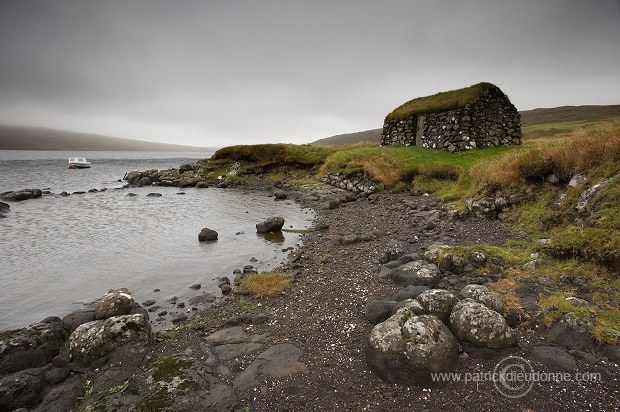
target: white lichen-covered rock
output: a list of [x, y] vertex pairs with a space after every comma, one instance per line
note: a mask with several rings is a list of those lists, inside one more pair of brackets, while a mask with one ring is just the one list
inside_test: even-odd
[[598, 194], [610, 184], [613, 178], [608, 178], [590, 187], [582, 192], [576, 204], [575, 208], [578, 212], [582, 212], [588, 205], [591, 200], [595, 198]]
[[117, 289], [111, 289], [102, 297], [97, 302], [95, 308], [95, 319], [105, 319], [110, 317], [129, 314], [133, 307], [134, 301], [128, 289], [124, 288], [119, 288]]
[[407, 308], [403, 308], [387, 320], [374, 326], [370, 334], [367, 352], [367, 360], [369, 367], [383, 379], [389, 382], [407, 385], [417, 385], [426, 387], [437, 386], [440, 382], [433, 381], [431, 373], [451, 372], [456, 364], [459, 344], [450, 331], [439, 318], [433, 315], [415, 315]]
[[405, 285], [416, 285], [433, 287], [438, 283], [441, 277], [441, 272], [437, 265], [421, 260], [416, 260], [402, 265], [396, 268], [388, 277], [398, 284]]
[[431, 314], [436, 316], [445, 323], [448, 323], [453, 306], [458, 302], [458, 298], [451, 291], [440, 289], [430, 289], [420, 294], [416, 299], [425, 311], [425, 313]]
[[499, 313], [503, 313], [505, 304], [504, 299], [499, 293], [492, 291], [485, 286], [475, 284], [471, 284], [465, 286], [461, 291], [461, 296], [464, 298], [470, 298], [480, 302]]
[[439, 244], [432, 244], [424, 254], [424, 257], [430, 262], [437, 263], [438, 258], [448, 251], [451, 247], [451, 246]]
[[142, 314], [135, 314], [112, 317], [104, 320], [97, 320], [80, 325], [69, 337], [69, 347], [72, 357], [76, 360], [82, 363], [88, 363], [105, 355], [126, 344], [133, 343], [148, 345], [152, 342], [152, 333], [150, 325], [147, 318]]
[[512, 330], [502, 315], [470, 297], [457, 303], [454, 307], [450, 316], [450, 329], [459, 340], [469, 342], [477, 346], [497, 349], [516, 345], [516, 338]]

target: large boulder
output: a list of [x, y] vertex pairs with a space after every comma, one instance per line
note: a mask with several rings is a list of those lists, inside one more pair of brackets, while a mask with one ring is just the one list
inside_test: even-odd
[[86, 364], [104, 356], [122, 346], [131, 343], [146, 345], [152, 343], [153, 338], [150, 325], [146, 317], [141, 314], [136, 314], [132, 315], [127, 315], [111, 317], [104, 320], [97, 320], [80, 325], [69, 337], [69, 348], [72, 356], [76, 361]]
[[431, 314], [436, 316], [445, 323], [449, 322], [450, 315], [454, 305], [458, 302], [458, 298], [450, 291], [441, 289], [430, 289], [420, 294], [416, 299], [428, 314]]
[[516, 345], [516, 338], [512, 330], [502, 315], [470, 297], [457, 303], [454, 307], [450, 316], [450, 328], [454, 334], [459, 340], [469, 342], [477, 346], [495, 349], [508, 347]]
[[441, 275], [440, 269], [434, 264], [421, 260], [417, 260], [398, 266], [388, 277], [398, 284], [405, 285], [413, 285], [434, 287], [439, 282]]
[[209, 228], [203, 228], [198, 235], [198, 238], [199, 242], [209, 241], [213, 241], [218, 239], [218, 235], [217, 231], [214, 230]]
[[261, 233], [276, 232], [281, 231], [284, 224], [284, 217], [271, 217], [260, 223], [256, 224], [257, 233]]
[[596, 344], [590, 334], [593, 327], [592, 322], [588, 319], [580, 317], [576, 314], [571, 312], [563, 315], [555, 322], [549, 330], [548, 335], [550, 341], [557, 344], [572, 349], [583, 350], [592, 349]]
[[482, 285], [471, 284], [465, 286], [461, 291], [461, 296], [464, 298], [471, 298], [475, 300], [480, 302], [490, 308], [499, 313], [503, 313], [505, 304], [504, 299], [500, 294], [492, 291], [488, 288]]
[[2, 200], [11, 201], [21, 201], [36, 198], [42, 197], [42, 191], [39, 189], [22, 189], [22, 190], [3, 193], [0, 197]]
[[468, 210], [476, 216], [481, 218], [492, 219], [496, 219], [498, 214], [498, 208], [496, 204], [496, 199], [492, 198], [484, 197], [480, 199], [469, 198], [465, 199], [465, 203]]
[[442, 383], [432, 379], [432, 373], [444, 373], [452, 371], [456, 365], [459, 344], [450, 331], [439, 318], [433, 315], [416, 315], [406, 308], [402, 308], [394, 315], [387, 320], [374, 326], [370, 334], [367, 351], [367, 360], [369, 367], [383, 379], [391, 383], [429, 387]]
[[95, 319], [105, 319], [114, 316], [125, 315], [130, 313], [134, 306], [133, 305], [134, 301], [127, 288], [119, 288], [117, 289], [111, 289], [102, 297], [97, 302], [95, 308]]
[[15, 372], [25, 369], [39, 367], [44, 365], [51, 361], [59, 352], [64, 340], [60, 318], [51, 318], [43, 322], [39, 323], [15, 330], [4, 331], [0, 333], [0, 375]]

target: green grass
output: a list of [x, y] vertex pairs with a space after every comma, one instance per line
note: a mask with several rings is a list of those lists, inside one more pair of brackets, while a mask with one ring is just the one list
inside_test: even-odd
[[398, 107], [387, 116], [386, 120], [390, 121], [403, 119], [419, 113], [431, 113], [443, 111], [465, 106], [465, 104], [474, 102], [491, 89], [497, 87], [490, 83], [480, 83], [461, 89], [442, 92], [429, 96], [421, 97], [411, 100]]
[[213, 163], [228, 163], [237, 161], [252, 164], [259, 167], [267, 167], [277, 165], [293, 165], [309, 167], [322, 164], [327, 156], [338, 149], [320, 146], [282, 144], [260, 144], [258, 145], [241, 145], [225, 147], [215, 152], [211, 159]]

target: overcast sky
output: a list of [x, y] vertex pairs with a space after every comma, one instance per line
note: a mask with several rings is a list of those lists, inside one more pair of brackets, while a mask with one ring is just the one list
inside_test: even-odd
[[332, 135], [381, 127], [386, 114], [409, 99], [486, 81], [497, 84], [520, 110], [564, 105], [620, 104], [620, 0], [281, 0], [173, 0], [0, 0], [0, 123], [42, 126], [161, 142], [205, 146], [273, 142], [305, 143]]

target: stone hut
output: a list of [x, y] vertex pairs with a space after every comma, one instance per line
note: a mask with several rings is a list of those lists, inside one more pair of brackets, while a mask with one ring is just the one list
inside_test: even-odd
[[381, 141], [382, 147], [397, 144], [409, 146], [419, 146], [456, 152], [473, 149], [503, 145], [521, 145], [520, 114], [504, 93], [496, 86], [490, 83], [479, 83], [467, 88], [439, 93], [431, 96], [417, 98], [408, 102], [397, 108], [387, 116], [384, 123]]

